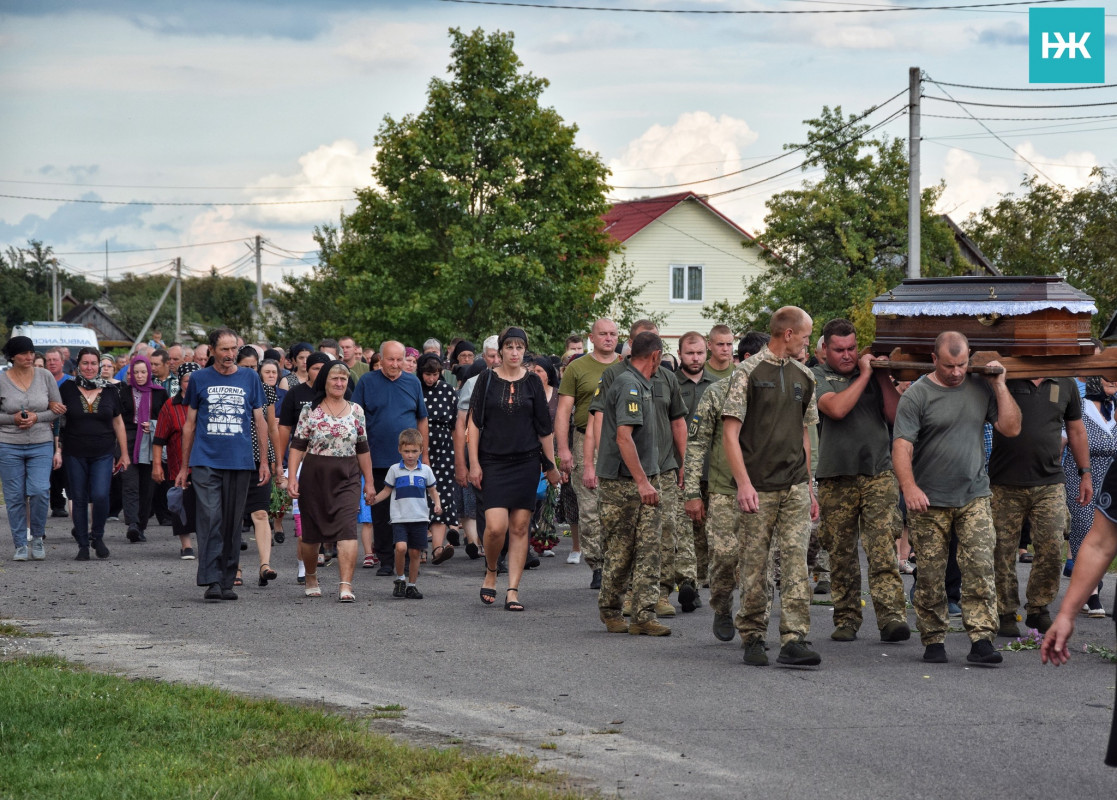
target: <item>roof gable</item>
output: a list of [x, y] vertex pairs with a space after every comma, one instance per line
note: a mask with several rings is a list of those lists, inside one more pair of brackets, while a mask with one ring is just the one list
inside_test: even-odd
[[625, 242], [679, 204], [688, 201], [695, 201], [742, 236], [750, 240], [755, 238], [737, 224], [713, 207], [703, 196], [688, 191], [675, 194], [617, 203], [603, 216], [606, 232], [619, 242]]

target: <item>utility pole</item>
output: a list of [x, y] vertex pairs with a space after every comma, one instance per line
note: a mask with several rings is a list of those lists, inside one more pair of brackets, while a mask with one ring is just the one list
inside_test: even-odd
[[921, 71], [920, 67], [910, 67], [909, 72], [909, 207], [908, 220], [909, 226], [908, 265], [907, 274], [909, 278], [919, 278], [921, 273], [921, 230], [920, 157], [920, 115]]
[[178, 256], [175, 260], [176, 288], [176, 302], [175, 331], [171, 341], [176, 342], [180, 341], [182, 328], [182, 296], [181, 292], [182, 286], [182, 258]]
[[57, 322], [59, 319], [59, 291], [58, 270], [57, 261], [55, 260], [51, 267], [52, 294], [51, 295], [51, 320]]
[[263, 328], [263, 305], [262, 282], [262, 237], [256, 234], [255, 241], [256, 286], [256, 313], [257, 311], [256, 323], [258, 331], [262, 332]]

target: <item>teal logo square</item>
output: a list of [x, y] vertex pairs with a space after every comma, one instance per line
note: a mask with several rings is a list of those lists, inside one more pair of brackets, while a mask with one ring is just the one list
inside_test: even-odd
[[1100, 8], [1033, 9], [1029, 10], [1029, 83], [1105, 83], [1105, 10]]

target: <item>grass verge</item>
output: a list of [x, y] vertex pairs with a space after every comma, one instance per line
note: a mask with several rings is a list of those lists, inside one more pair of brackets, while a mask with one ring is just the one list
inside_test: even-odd
[[564, 778], [553, 772], [536, 772], [534, 759], [507, 755], [468, 755], [455, 748], [427, 749], [399, 743], [370, 731], [362, 719], [265, 700], [246, 699], [208, 687], [182, 686], [94, 673], [51, 656], [30, 656], [0, 662], [0, 761], [4, 766], [3, 796], [14, 798], [71, 797], [94, 798], [300, 798], [428, 798], [432, 800], [479, 798], [559, 800], [587, 795], [563, 789]]

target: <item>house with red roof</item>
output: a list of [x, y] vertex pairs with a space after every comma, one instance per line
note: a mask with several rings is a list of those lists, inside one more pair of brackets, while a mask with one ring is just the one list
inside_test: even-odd
[[702, 317], [702, 307], [718, 300], [739, 302], [747, 282], [767, 271], [758, 249], [744, 247], [754, 237], [710, 204], [704, 196], [689, 191], [616, 203], [604, 217], [605, 230], [624, 247], [610, 258], [610, 270], [624, 261], [634, 272], [633, 285], [646, 284], [639, 300], [651, 310], [668, 314], [660, 334], [665, 337], [676, 338], [693, 329], [706, 334], [716, 321]]

